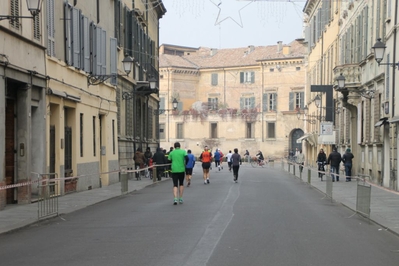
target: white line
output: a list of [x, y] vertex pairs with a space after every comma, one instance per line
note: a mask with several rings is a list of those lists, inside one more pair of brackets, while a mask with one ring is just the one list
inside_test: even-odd
[[226, 198], [219, 210], [212, 220], [208, 225], [202, 237], [194, 248], [194, 252], [190, 256], [184, 265], [187, 266], [205, 266], [207, 263], [217, 245], [222, 237], [225, 230], [228, 226], [232, 219], [234, 215], [233, 210], [234, 205], [240, 194], [239, 184], [232, 184], [232, 185]]

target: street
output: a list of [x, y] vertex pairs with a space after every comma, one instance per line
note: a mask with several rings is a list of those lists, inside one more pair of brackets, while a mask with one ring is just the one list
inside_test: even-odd
[[172, 182], [168, 180], [118, 198], [106, 201], [69, 214], [54, 218], [11, 233], [0, 236], [0, 256], [2, 265], [83, 265], [120, 265], [207, 266], [294, 265], [352, 265], [397, 265], [399, 258], [399, 237], [374, 224], [338, 203], [333, 202], [317, 190], [312, 188], [278, 167], [252, 168], [248, 163], [241, 166], [238, 183], [233, 183], [233, 177], [225, 163], [223, 171], [211, 170], [211, 183], [204, 186], [200, 164], [195, 166], [192, 185], [184, 191], [184, 204], [173, 205]]

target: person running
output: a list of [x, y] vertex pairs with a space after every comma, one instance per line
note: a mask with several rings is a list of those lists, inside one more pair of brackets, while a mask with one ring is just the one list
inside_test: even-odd
[[209, 170], [211, 166], [212, 155], [207, 146], [205, 146], [203, 151], [200, 156], [200, 159], [202, 163], [203, 172], [204, 184], [208, 184], [210, 183], [209, 176], [210, 178]]
[[238, 179], [238, 174], [240, 166], [242, 163], [241, 157], [239, 153], [238, 155], [238, 150], [236, 147], [234, 150], [234, 154], [232, 154], [231, 161], [233, 169], [233, 173], [234, 181], [235, 182], [237, 183]]
[[219, 149], [220, 157], [220, 168], [223, 169], [223, 164], [224, 156], [223, 152]]
[[179, 148], [181, 147], [179, 142], [174, 143], [174, 150], [171, 151], [168, 156], [168, 160], [171, 161], [171, 172], [173, 183], [173, 190], [174, 200], [173, 204], [176, 205], [178, 201], [181, 205], [183, 202], [184, 180], [185, 176], [185, 168], [187, 157], [186, 151]]
[[187, 156], [186, 164], [185, 168], [186, 174], [187, 187], [189, 187], [191, 183], [191, 179], [193, 171], [193, 169], [195, 165], [195, 158], [190, 149], [186, 152], [188, 153]]
[[229, 152], [226, 156], [229, 169], [230, 173], [232, 169], [232, 165], [231, 158], [233, 154], [232, 153], [230, 149]]
[[220, 153], [218, 149], [217, 148], [214, 154], [214, 156], [215, 168], [219, 170], [220, 172]]

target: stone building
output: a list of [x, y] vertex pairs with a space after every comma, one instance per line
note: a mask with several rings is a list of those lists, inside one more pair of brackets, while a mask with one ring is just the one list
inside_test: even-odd
[[[194, 154], [198, 155], [205, 144], [214, 149], [219, 148], [225, 153], [237, 147], [242, 154], [247, 149], [253, 156], [260, 149], [265, 156], [276, 157], [287, 156], [289, 151], [302, 146], [297, 141], [303, 134], [303, 122], [297, 119], [297, 110], [304, 107], [305, 73], [306, 47], [302, 39], [297, 39], [288, 44], [277, 43], [277, 45], [263, 46], [250, 46], [242, 48], [226, 49], [196, 48], [171, 45], [162, 45], [160, 49], [160, 101], [159, 130], [160, 143], [163, 148], [168, 149], [176, 141], [181, 142], [182, 147], [193, 150]], [[173, 110], [172, 104], [174, 100], [178, 101], [178, 110]]]

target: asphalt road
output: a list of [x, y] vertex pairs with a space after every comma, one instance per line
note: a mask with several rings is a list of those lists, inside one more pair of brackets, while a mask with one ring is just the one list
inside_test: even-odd
[[240, 171], [239, 182], [234, 184], [232, 175], [226, 168], [219, 172], [214, 169], [211, 173], [211, 184], [203, 185], [201, 169], [197, 166], [191, 187], [185, 189], [184, 204], [173, 206], [172, 185], [171, 179], [136, 192], [92, 206], [62, 217], [58, 217], [12, 233], [0, 236], [0, 251], [1, 265], [27, 265], [32, 266], [41, 265], [94, 265], [98, 266], [107, 265], [217, 266], [284, 265], [321, 265], [325, 266], [354, 265], [365, 266], [370, 265], [398, 265], [399, 257], [399, 237], [388, 232], [360, 217], [345, 207], [326, 198], [321, 193], [288, 174], [273, 168], [253, 168], [249, 165], [243, 165]]

